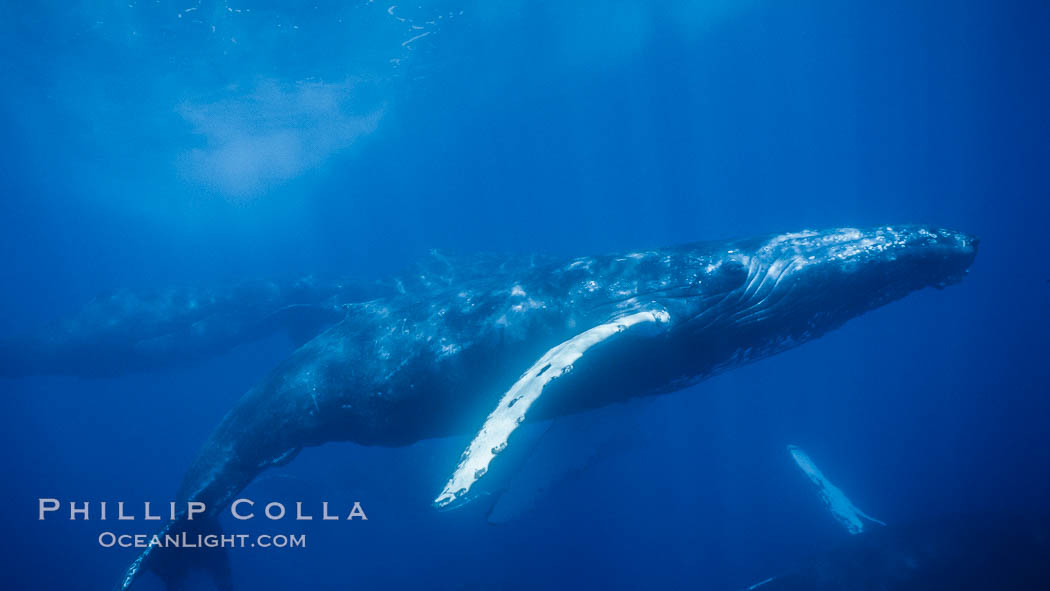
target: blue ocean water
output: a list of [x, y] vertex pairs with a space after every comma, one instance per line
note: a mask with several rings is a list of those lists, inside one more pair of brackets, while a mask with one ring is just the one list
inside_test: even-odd
[[[306, 3], [125, 1], [3, 6], [3, 172], [0, 334], [13, 335], [74, 311], [100, 291], [319, 273], [382, 277], [404, 268], [433, 248], [454, 252], [531, 252], [578, 255], [811, 228], [927, 222], [979, 235], [981, 252], [964, 282], [941, 291], [927, 290], [857, 319], [813, 343], [636, 406], [621, 443], [563, 481], [524, 519], [496, 528], [476, 511], [437, 513], [429, 505], [468, 438], [432, 440], [397, 449], [334, 443], [306, 450], [289, 466], [267, 473], [245, 493], [258, 498], [361, 500], [368, 522], [272, 526], [309, 533], [308, 549], [233, 551], [230, 558], [237, 589], [369, 589], [670, 588], [739, 589], [792, 567], [845, 537], [784, 450], [800, 444], [863, 509], [889, 523], [1004, 507], [1048, 509], [1050, 274], [1047, 252], [1050, 70], [1046, 68], [1050, 6], [1044, 3], [962, 2], [542, 2]], [[37, 519], [37, 498], [169, 500], [205, 438], [238, 398], [289, 353], [289, 343], [274, 337], [186, 367], [104, 378], [1, 378], [4, 530], [0, 550], [11, 589], [110, 588], [136, 552], [98, 546], [101, 524]]]

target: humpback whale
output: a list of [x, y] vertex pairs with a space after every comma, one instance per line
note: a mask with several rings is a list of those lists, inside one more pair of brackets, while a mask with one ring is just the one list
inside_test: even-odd
[[[770, 356], [816, 338], [859, 315], [925, 287], [945, 287], [962, 279], [976, 254], [977, 239], [962, 232], [909, 224], [864, 229], [836, 228], [579, 258], [527, 257], [440, 259], [414, 280], [400, 283], [395, 295], [347, 305], [344, 318], [300, 347], [241, 398], [216, 428], [189, 469], [176, 496], [179, 503], [202, 502], [212, 518], [264, 469], [290, 461], [300, 449], [332, 441], [350, 441], [366, 445], [400, 446], [435, 436], [475, 434], [433, 504], [448, 509], [471, 500], [493, 465], [498, 463], [522, 422], [567, 415], [638, 397], [677, 391], [717, 373]], [[118, 588], [127, 590], [146, 569], [174, 579], [178, 571], [163, 552], [149, 547], [125, 571]], [[164, 527], [165, 534], [203, 526], [180, 515]], [[228, 566], [212, 559], [215, 580], [229, 588]]]
[[854, 535], [864, 532], [866, 522], [874, 523], [886, 527], [886, 523], [872, 517], [855, 506], [840, 488], [831, 483], [806, 452], [796, 445], [788, 445], [787, 449], [792, 458], [818, 491], [823, 504], [827, 507], [833, 516], [850, 534]]

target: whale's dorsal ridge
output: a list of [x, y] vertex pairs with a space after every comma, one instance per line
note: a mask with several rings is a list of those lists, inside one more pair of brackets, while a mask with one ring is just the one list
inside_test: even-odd
[[420, 294], [433, 292], [481, 279], [524, 272], [531, 269], [558, 261], [557, 257], [549, 255], [490, 252], [466, 254], [442, 249], [431, 249], [426, 256], [409, 265], [395, 280], [400, 286], [400, 291], [404, 294], [411, 293]]

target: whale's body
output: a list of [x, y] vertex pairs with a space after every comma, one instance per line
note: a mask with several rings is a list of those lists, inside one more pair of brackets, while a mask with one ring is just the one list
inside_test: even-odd
[[[349, 306], [344, 319], [303, 345], [243, 397], [218, 426], [187, 473], [178, 495], [179, 502], [202, 501], [213, 516], [264, 469], [290, 460], [301, 448], [335, 440], [393, 446], [456, 433], [477, 433], [436, 504], [446, 506], [469, 499], [469, 490], [505, 446], [520, 421], [564, 415], [636, 397], [678, 390], [721, 371], [765, 357], [813, 339], [864, 312], [927, 286], [941, 287], [960, 279], [976, 254], [976, 239], [958, 232], [915, 226], [813, 231], [566, 260], [527, 257], [464, 259], [427, 266], [418, 276], [402, 280], [395, 295]], [[148, 550], [128, 571], [120, 588], [128, 588], [139, 572], [154, 561]]]

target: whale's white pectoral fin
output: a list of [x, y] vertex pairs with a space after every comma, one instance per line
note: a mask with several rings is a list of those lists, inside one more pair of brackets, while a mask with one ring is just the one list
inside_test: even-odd
[[510, 436], [523, 421], [529, 408], [539, 397], [550, 382], [572, 370], [572, 364], [582, 357], [589, 349], [613, 336], [643, 324], [668, 322], [669, 314], [663, 310], [640, 312], [621, 317], [611, 322], [594, 327], [563, 342], [552, 348], [527, 370], [503, 396], [463, 454], [460, 463], [440, 494], [433, 503], [437, 508], [447, 508], [455, 503], [465, 501], [473, 485], [487, 473], [492, 460], [506, 448]]
[[787, 448], [795, 462], [817, 488], [823, 502], [838, 522], [843, 525], [850, 534], [857, 534], [864, 531], [864, 524], [863, 519], [885, 526], [884, 522], [869, 516], [854, 505], [843, 491], [829, 481], [804, 450], [794, 445], [788, 445]]

